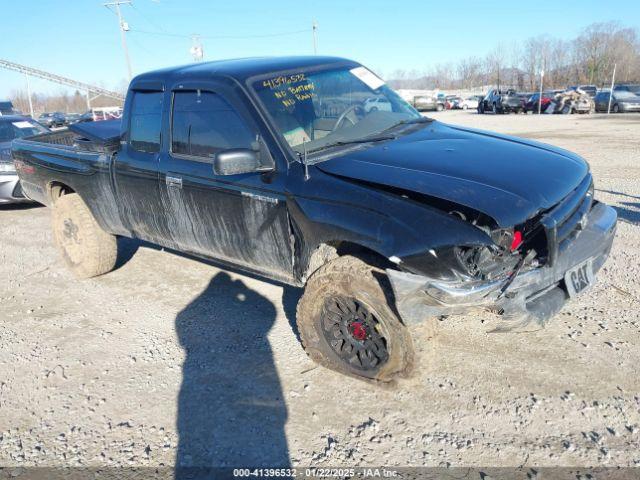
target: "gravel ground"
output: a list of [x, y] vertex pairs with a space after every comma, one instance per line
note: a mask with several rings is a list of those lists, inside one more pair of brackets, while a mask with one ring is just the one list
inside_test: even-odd
[[520, 333], [490, 333], [494, 319], [484, 315], [448, 318], [439, 322], [437, 340], [426, 342], [418, 326], [414, 337], [420, 351], [416, 375], [393, 389], [380, 389], [315, 366], [303, 353], [291, 325], [300, 291], [217, 268], [210, 264], [128, 240], [122, 242], [125, 253], [116, 272], [81, 282], [64, 269], [52, 246], [47, 208], [2, 207], [0, 287], [0, 466], [164, 466], [201, 464], [238, 466], [283, 464], [329, 466], [379, 465], [406, 466], [640, 466], [640, 167], [640, 115], [592, 116], [482, 116], [465, 112], [444, 112], [432, 115], [443, 121], [529, 137], [576, 151], [590, 162], [596, 181], [596, 197], [617, 207], [621, 219], [613, 251], [593, 290], [568, 303], [546, 328], [533, 327]]

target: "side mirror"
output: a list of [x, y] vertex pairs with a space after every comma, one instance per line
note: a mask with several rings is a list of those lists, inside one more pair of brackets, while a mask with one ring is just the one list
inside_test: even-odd
[[230, 175], [254, 172], [260, 170], [260, 164], [258, 152], [248, 149], [230, 149], [215, 153], [213, 161], [213, 170], [216, 175]]

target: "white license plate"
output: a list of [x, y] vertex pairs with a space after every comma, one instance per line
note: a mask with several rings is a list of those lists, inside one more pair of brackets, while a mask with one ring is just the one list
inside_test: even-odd
[[576, 296], [588, 288], [594, 282], [594, 278], [592, 264], [592, 259], [589, 259], [584, 262], [575, 266], [567, 271], [564, 276], [566, 287], [570, 297]]

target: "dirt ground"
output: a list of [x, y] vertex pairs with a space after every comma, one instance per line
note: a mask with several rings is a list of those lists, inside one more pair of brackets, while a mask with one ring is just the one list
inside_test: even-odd
[[122, 241], [124, 253], [117, 271], [91, 280], [77, 281], [62, 265], [52, 245], [47, 208], [4, 207], [0, 209], [0, 466], [159, 466], [207, 464], [219, 466], [267, 466], [292, 464], [302, 466], [522, 466], [640, 466], [640, 115], [540, 116], [483, 116], [468, 112], [444, 112], [431, 115], [445, 122], [524, 136], [573, 150], [589, 160], [596, 182], [596, 197], [617, 207], [620, 219], [612, 255], [590, 293], [569, 302], [546, 328], [533, 327], [521, 333], [490, 333], [494, 320], [488, 316], [451, 317], [439, 322], [437, 340], [427, 343], [419, 326], [413, 334], [420, 353], [415, 377], [388, 391], [316, 367], [304, 353], [291, 326], [300, 291], [220, 269], [207, 263], [132, 241]]

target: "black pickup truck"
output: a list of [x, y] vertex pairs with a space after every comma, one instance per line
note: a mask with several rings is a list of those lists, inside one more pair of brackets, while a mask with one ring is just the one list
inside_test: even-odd
[[[313, 359], [326, 366], [351, 375], [385, 382], [409, 372], [414, 354], [408, 326], [439, 316], [477, 310], [498, 314], [510, 322], [547, 321], [568, 299], [588, 289], [610, 252], [616, 224], [615, 210], [595, 200], [589, 165], [575, 154], [541, 143], [448, 125], [421, 116], [373, 73], [356, 62], [327, 56], [233, 60], [198, 64], [143, 74], [131, 81], [121, 123], [76, 124], [67, 130], [14, 141], [12, 155], [27, 196], [51, 207], [54, 239], [67, 265], [81, 278], [104, 274], [115, 267], [118, 236], [139, 238], [306, 289], [297, 308], [297, 321], [304, 348]], [[364, 103], [378, 97], [390, 108], [365, 111]]]

